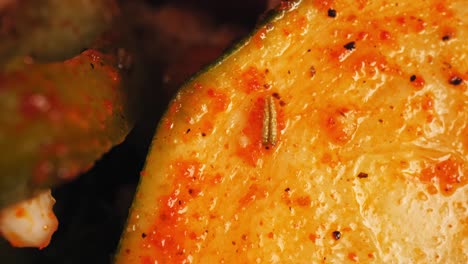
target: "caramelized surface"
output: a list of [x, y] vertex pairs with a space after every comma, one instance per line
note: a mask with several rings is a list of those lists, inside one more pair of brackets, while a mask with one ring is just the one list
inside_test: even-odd
[[[243, 45], [210, 69], [187, 84], [171, 104], [157, 131], [117, 256], [117, 263], [335, 263], [355, 262], [368, 263], [466, 263], [468, 259], [468, 190], [467, 186], [468, 112], [467, 11], [463, 0], [395, 1], [304, 1], [284, 2], [274, 19], [262, 27]], [[269, 124], [265, 104], [272, 97], [276, 123], [267, 127], [276, 131], [276, 139], [265, 142], [265, 124]]]

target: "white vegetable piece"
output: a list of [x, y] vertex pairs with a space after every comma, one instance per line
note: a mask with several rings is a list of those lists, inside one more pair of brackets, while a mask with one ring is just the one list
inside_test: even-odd
[[55, 199], [52, 197], [50, 189], [30, 199], [11, 206], [0, 211], [0, 232], [5, 239], [9, 241], [12, 246], [19, 247], [36, 247], [42, 249], [48, 245], [54, 232], [58, 229], [58, 221], [52, 209], [55, 203]]

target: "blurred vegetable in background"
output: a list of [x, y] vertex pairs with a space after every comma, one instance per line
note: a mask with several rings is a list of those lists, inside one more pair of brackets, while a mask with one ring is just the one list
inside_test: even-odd
[[0, 63], [4, 64], [16, 56], [27, 55], [42, 61], [55, 61], [67, 59], [75, 55], [92, 44], [101, 33], [108, 29], [118, 12], [117, 3], [113, 0], [76, 0], [72, 1], [50, 0], [18, 0], [6, 7], [1, 17], [0, 46]]
[[[0, 191], [0, 206], [31, 196], [35, 191], [64, 180], [77, 179], [65, 185], [52, 189], [57, 202], [54, 208], [60, 223], [49, 247], [42, 250], [11, 248], [6, 241], [0, 241], [0, 259], [3, 263], [108, 263], [115, 251], [154, 129], [169, 99], [184, 80], [220, 55], [232, 42], [241, 37], [255, 24], [259, 15], [265, 9], [266, 1], [253, 1], [241, 3], [218, 3], [212, 0], [194, 1], [141, 1], [81, 0], [69, 1], [47, 0], [0, 1], [0, 144], [5, 151], [0, 157]], [[123, 143], [111, 149], [113, 145], [120, 144], [134, 124], [134, 128]]]

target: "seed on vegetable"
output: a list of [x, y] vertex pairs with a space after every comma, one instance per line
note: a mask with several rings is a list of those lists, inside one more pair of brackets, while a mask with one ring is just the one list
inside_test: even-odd
[[329, 8], [327, 13], [329, 17], [335, 18], [337, 14], [335, 9], [333, 9]]
[[463, 81], [460, 77], [456, 76], [454, 76], [450, 78], [449, 83], [453, 85], [460, 85]]
[[336, 240], [339, 240], [341, 237], [342, 236], [340, 231], [333, 231], [332, 236], [333, 234], [333, 238]]
[[276, 107], [272, 96], [268, 96], [265, 100], [264, 113], [262, 125], [262, 142], [265, 147], [274, 146], [277, 141], [277, 116]]
[[353, 41], [350, 42], [344, 45], [344, 48], [348, 50], [352, 50], [356, 48], [356, 43]]
[[357, 177], [362, 179], [363, 178], [368, 178], [368, 174], [363, 172], [360, 172]]

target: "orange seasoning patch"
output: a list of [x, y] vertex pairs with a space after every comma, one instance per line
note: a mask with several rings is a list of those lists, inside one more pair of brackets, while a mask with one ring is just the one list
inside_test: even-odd
[[203, 165], [197, 161], [193, 160], [182, 160], [174, 163], [172, 172], [174, 173], [173, 189], [171, 193], [163, 196], [158, 199], [159, 209], [156, 219], [154, 220], [152, 228], [146, 233], [142, 234], [144, 237], [142, 247], [146, 248], [150, 248], [152, 257], [146, 256], [145, 258], [153, 263], [157, 261], [172, 263], [183, 263], [187, 258], [188, 254], [185, 242], [189, 234], [191, 239], [198, 239], [197, 234], [188, 229], [185, 223], [190, 220], [190, 216], [185, 214], [184, 210], [190, 201], [197, 198], [201, 192], [201, 187], [206, 188], [210, 186], [208, 182], [212, 182], [203, 172]]
[[257, 69], [256, 67], [252, 66], [247, 69], [241, 73], [239, 81], [240, 87], [242, 90], [248, 94], [252, 92], [259, 91], [261, 91], [265, 84], [265, 74]]
[[239, 201], [239, 205], [241, 209], [244, 209], [254, 202], [258, 200], [266, 198], [268, 194], [267, 190], [263, 187], [257, 184], [252, 184], [247, 192]]
[[330, 111], [325, 111], [322, 120], [321, 125], [324, 132], [331, 141], [331, 142], [339, 145], [343, 145], [347, 143], [352, 137], [357, 128], [357, 120], [356, 113], [348, 108], [343, 107]]
[[248, 164], [255, 167], [258, 161], [270, 148], [275, 146], [270, 144], [264, 146], [265, 126], [269, 124], [265, 121], [266, 117], [265, 108], [268, 103], [271, 107], [275, 109], [275, 115], [269, 116], [269, 118], [275, 118], [276, 127], [269, 128], [276, 131], [272, 131], [276, 136], [275, 140], [277, 141], [281, 130], [285, 127], [284, 118], [284, 113], [278, 105], [275, 99], [271, 99], [271, 97], [260, 96], [254, 100], [252, 105], [248, 112], [247, 120], [245, 126], [242, 130], [242, 134], [238, 142], [238, 147], [236, 155], [242, 159]]
[[437, 163], [431, 163], [425, 168], [421, 172], [420, 178], [422, 182], [430, 184], [438, 184], [440, 192], [446, 195], [453, 194], [457, 188], [464, 186], [468, 181], [468, 180], [464, 173], [464, 164], [458, 161], [453, 158], [449, 158], [449, 159], [441, 161]]
[[252, 166], [256, 166], [258, 160], [262, 154], [263, 149], [262, 144], [262, 128], [264, 113], [265, 99], [262, 97], [258, 97], [253, 103], [252, 107], [248, 112], [248, 116], [246, 126], [242, 130], [242, 136], [240, 140], [238, 150], [236, 154], [241, 158], [247, 163]]

